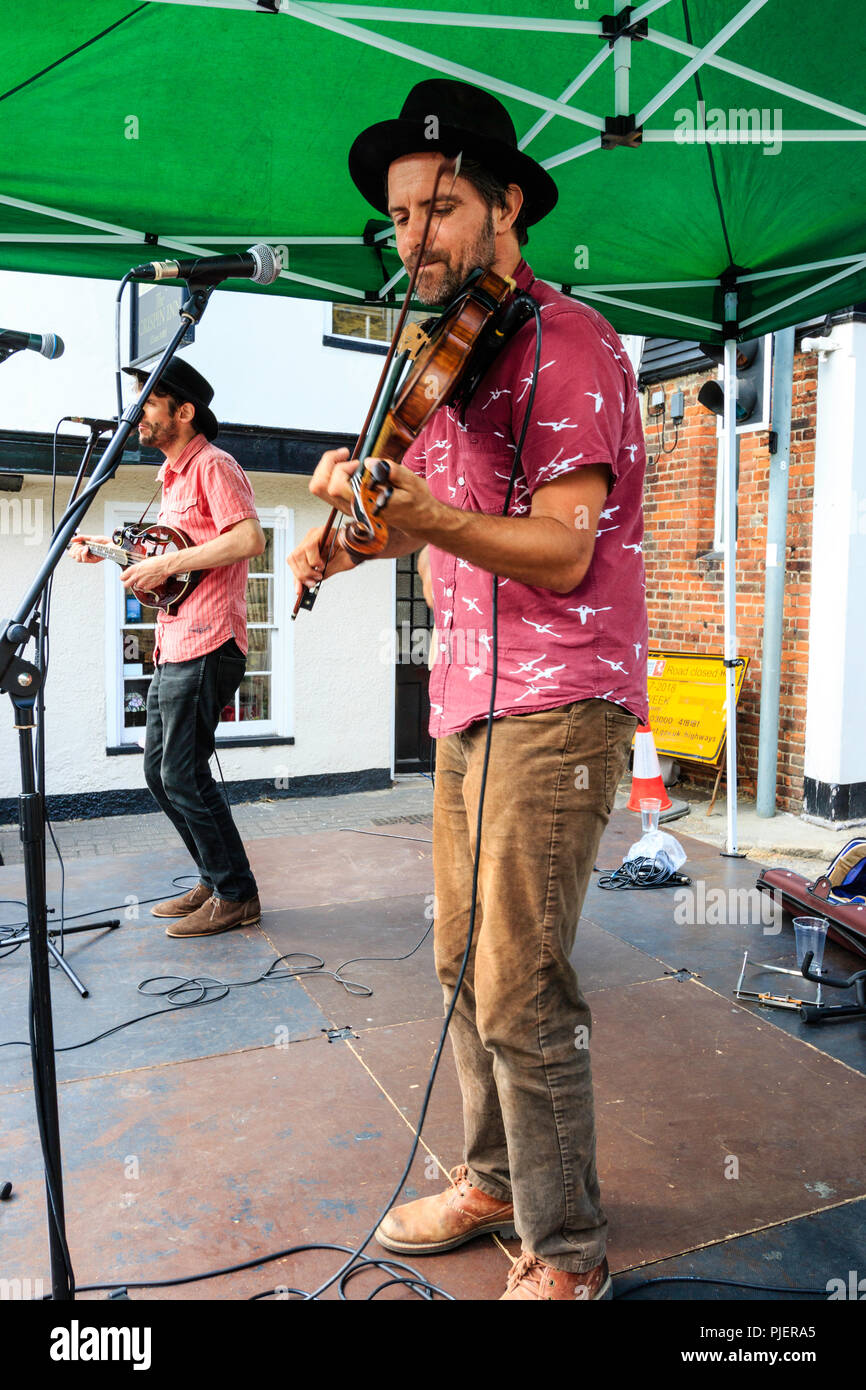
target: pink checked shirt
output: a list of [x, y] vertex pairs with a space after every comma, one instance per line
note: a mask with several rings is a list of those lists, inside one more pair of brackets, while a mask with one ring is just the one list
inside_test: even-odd
[[[508, 515], [526, 516], [536, 488], [588, 465], [603, 462], [611, 467], [612, 485], [599, 521], [592, 561], [583, 582], [568, 595], [502, 578], [498, 580], [498, 649], [497, 716], [544, 710], [589, 697], [608, 699], [644, 720], [648, 716], [647, 650], [642, 501], [645, 454], [639, 403], [633, 370], [618, 335], [599, 313], [535, 279], [529, 266], [521, 260], [514, 279], [541, 304], [542, 350], [534, 404]], [[530, 389], [537, 337], [532, 319], [500, 354], [476, 391], [462, 424], [457, 409], [441, 408], [416, 439], [403, 461], [427, 481], [435, 497], [459, 509], [501, 515]], [[492, 662], [492, 577], [487, 571], [430, 546], [438, 654], [430, 675], [431, 736], [440, 737], [463, 729], [488, 715]]]
[[[251, 485], [239, 464], [199, 433], [192, 439], [177, 460], [165, 463], [157, 475], [164, 485], [158, 521], [184, 531], [196, 545], [214, 539], [239, 521], [257, 517]], [[159, 612], [157, 620], [154, 660], [160, 664], [186, 661], [207, 654], [233, 637], [244, 654], [248, 649], [245, 594], [248, 572], [247, 559], [209, 571], [173, 616]]]

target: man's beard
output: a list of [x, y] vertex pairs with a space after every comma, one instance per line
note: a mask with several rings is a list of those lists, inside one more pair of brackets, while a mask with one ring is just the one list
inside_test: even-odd
[[178, 426], [173, 419], [168, 425], [156, 420], [156, 425], [149, 420], [143, 420], [139, 422], [145, 427], [145, 439], [141, 442], [145, 442], [153, 449], [158, 449], [162, 454], [167, 449], [171, 449], [178, 441]]
[[[475, 241], [462, 254], [460, 263], [456, 265], [435, 260], [428, 271], [420, 270], [416, 290], [417, 298], [424, 304], [447, 304], [459, 290], [472, 270], [479, 268], [486, 270], [491, 266], [495, 258], [495, 237], [491, 213], [488, 208], [486, 222]], [[428, 289], [423, 287], [422, 278], [426, 275]], [[435, 242], [432, 250], [435, 257]]]
[[179, 432], [177, 424], [173, 421], [169, 424], [154, 423], [141, 421], [145, 428], [144, 435], [140, 434], [141, 442], [145, 443], [150, 447], [155, 448], [164, 453], [177, 443]]

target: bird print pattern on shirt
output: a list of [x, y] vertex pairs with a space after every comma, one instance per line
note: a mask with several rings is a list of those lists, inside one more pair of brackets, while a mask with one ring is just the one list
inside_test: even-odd
[[[536, 490], [578, 472], [584, 466], [608, 460], [611, 471], [610, 489], [599, 515], [592, 567], [583, 581], [566, 595], [547, 587], [543, 578], [531, 585], [430, 547], [441, 656], [430, 674], [431, 735], [441, 737], [485, 717], [490, 706], [493, 644], [490, 603], [493, 590], [498, 594], [498, 669], [494, 710], [502, 715], [550, 710], [575, 699], [604, 698], [640, 716], [645, 705], [645, 622], [641, 502], [644, 460], [639, 406], [631, 364], [615, 333], [597, 312], [532, 279], [525, 266], [519, 272], [544, 309], [544, 355], [533, 393], [534, 329], [530, 323], [507, 345], [468, 404], [439, 411], [404, 458], [427, 481], [434, 498], [471, 512], [519, 517], [530, 513]], [[519, 463], [512, 481], [512, 465], [532, 394], [532, 407]]]
[[563, 460], [561, 456], [565, 451], [563, 446], [558, 453], [555, 458], [538, 470], [538, 478], [550, 481], [572, 470], [572, 465], [582, 458], [583, 454], [579, 453]]
[[[516, 399], [514, 404], [520, 404], [531, 387], [533, 379], [532, 375], [521, 379], [521, 384], [524, 389]], [[552, 366], [555, 365], [555, 359], [553, 359], [543, 364], [539, 369], [539, 373]]]
[[539, 635], [550, 635], [557, 638], [561, 638], [561, 634], [553, 633], [549, 624], [541, 625], [534, 622], [523, 617], [522, 621], [535, 628]]
[[565, 429], [576, 429], [580, 428], [579, 422], [571, 422], [570, 417], [566, 417], [559, 421], [539, 421], [538, 423], [540, 428], [550, 428], [556, 433], [560, 432]]
[[579, 615], [582, 626], [586, 624], [587, 616], [591, 614], [595, 616], [598, 612], [611, 611], [612, 605], [599, 608], [593, 608], [586, 605], [581, 605], [577, 607], [570, 607], [565, 611], [575, 612]]

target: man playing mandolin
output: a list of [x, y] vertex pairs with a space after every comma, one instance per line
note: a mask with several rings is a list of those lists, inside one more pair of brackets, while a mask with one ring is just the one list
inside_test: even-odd
[[[156, 904], [151, 914], [173, 920], [166, 933], [175, 937], [207, 936], [260, 921], [260, 907], [256, 884], [227, 800], [210, 772], [217, 725], [224, 706], [232, 701], [245, 672], [247, 646], [245, 593], [249, 558], [263, 553], [265, 542], [249, 481], [235, 460], [212, 444], [220, 428], [210, 406], [214, 389], [189, 363], [175, 357], [145, 404], [139, 427], [140, 443], [160, 450], [166, 460], [158, 476], [163, 486], [159, 522], [188, 534], [193, 546], [147, 558], [123, 570], [122, 582], [127, 589], [152, 590], [174, 575], [197, 570], [208, 571], [174, 614], [157, 613], [153, 676], [148, 693], [144, 770], [148, 787], [183, 839], [198, 868], [201, 883], [181, 897]], [[108, 538], [77, 536], [70, 549], [75, 561], [98, 563], [87, 542], [104, 543]], [[142, 385], [148, 374], [133, 368], [123, 369]]]
[[[441, 406], [399, 462], [389, 461], [392, 493], [381, 515], [389, 530], [385, 557], [429, 548], [439, 653], [430, 678], [431, 734], [438, 741], [434, 803], [435, 958], [448, 1007], [468, 938], [478, 807], [492, 683], [493, 589], [498, 595], [498, 665], [493, 726], [482, 822], [474, 946], [450, 1028], [463, 1100], [465, 1152], [447, 1191], [391, 1208], [376, 1233], [381, 1245], [408, 1257], [447, 1250], [486, 1232], [518, 1230], [524, 1250], [509, 1276], [504, 1299], [600, 1299], [610, 1294], [605, 1222], [597, 1175], [589, 1039], [590, 1013], [569, 960], [585, 892], [638, 719], [647, 716], [642, 494], [645, 454], [634, 373], [618, 336], [598, 313], [535, 279], [520, 250], [530, 226], [551, 212], [558, 194], [550, 175], [520, 150], [508, 112], [494, 97], [464, 83], [435, 79], [415, 86], [398, 117], [361, 133], [349, 154], [350, 174], [370, 203], [393, 219], [399, 256], [410, 272], [420, 262], [417, 292], [423, 303], [445, 304], [477, 267], [513, 278], [540, 306], [541, 356], [534, 319], [523, 325], [499, 352], [464, 411]], [[311, 531], [290, 559], [300, 590], [353, 566], [341, 542], [323, 569], [322, 531]], [[324, 455], [310, 484], [313, 493], [349, 514], [354, 460], [334, 450]], [[444, 177], [435, 195], [433, 238], [422, 248], [422, 234], [442, 156], [463, 153], [458, 178]], [[509, 484], [521, 435], [524, 440], [509, 497]]]

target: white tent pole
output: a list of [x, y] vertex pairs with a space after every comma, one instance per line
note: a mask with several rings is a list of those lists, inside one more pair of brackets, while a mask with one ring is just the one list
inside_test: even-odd
[[[630, 115], [630, 74], [632, 38], [627, 34], [616, 39], [613, 45], [614, 71], [614, 116]], [[630, 0], [615, 0], [614, 7], [615, 14], [619, 14], [628, 4]]]
[[540, 162], [543, 168], [548, 171], [562, 164], [581, 157], [586, 154], [601, 150], [601, 135], [591, 138], [577, 146], [572, 147]]
[[[824, 112], [862, 124], [866, 124], [866, 114], [831, 101], [738, 63], [728, 60], [717, 54], [709, 54], [704, 59], [704, 65], [757, 84], [764, 93], [771, 91], [795, 99]], [[669, 34], [649, 28], [647, 40], [689, 58], [696, 55], [699, 51], [696, 46], [675, 38]]]
[[295, 0], [281, 0], [284, 14], [330, 31], [344, 37], [434, 70], [443, 76], [448, 76], [477, 85], [487, 90], [516, 100], [563, 117], [570, 122], [582, 124], [599, 131], [604, 130], [604, 120], [590, 112], [558, 102], [513, 83], [424, 50], [398, 42], [372, 30], [366, 30], [313, 10]]
[[845, 278], [851, 274], [866, 268], [866, 256], [835, 275], [827, 278], [788, 298], [778, 302], [744, 320], [740, 326], [744, 328], [751, 325], [773, 313], [778, 312], [801, 300], [817, 293], [823, 289]]
[[667, 282], [626, 282], [619, 284], [593, 284], [579, 289], [581, 293], [592, 290], [598, 293], [641, 290], [645, 289], [660, 290], [686, 288], [709, 288], [718, 289], [720, 281], [717, 279], [686, 280]]
[[745, 275], [738, 275], [736, 281], [738, 286], [748, 283], [803, 272], [814, 269], [822, 269], [840, 265], [860, 264], [866, 258], [862, 252], [841, 257], [783, 267], [772, 270], [765, 270]]
[[639, 127], [644, 125], [646, 120], [666, 103], [670, 96], [686, 83], [691, 77], [719, 48], [766, 4], [768, 0], [749, 0], [742, 10], [729, 21], [702, 49], [696, 50], [694, 55], [690, 60], [640, 111], [636, 117], [636, 123]]
[[[736, 586], [737, 465], [738, 439], [736, 428], [736, 363], [737, 345], [735, 338], [726, 338], [724, 357], [725, 492], [724, 597], [724, 646], [726, 666], [726, 732], [727, 830], [725, 855], [739, 858], [737, 847], [737, 739], [736, 716], [736, 667], [732, 664], [737, 655]], [[735, 291], [725, 294], [725, 321], [735, 320], [737, 296]]]
[[646, 315], [669, 319], [675, 319], [679, 322], [714, 331], [720, 331], [722, 327], [720, 323], [705, 320], [682, 314], [669, 310], [656, 309], [644, 304], [637, 303], [606, 294], [602, 294], [577, 286], [576, 291], [578, 297], [597, 300], [601, 303], [635, 310]]
[[[571, 98], [609, 57], [612, 50], [605, 45], [563, 91], [557, 99], [561, 102], [568, 102]], [[551, 114], [546, 113], [538, 119], [518, 142], [518, 148], [523, 151], [537, 136], [553, 118]]]
[[[118, 244], [127, 244], [130, 239], [138, 238], [144, 243], [144, 234], [128, 228], [61, 209], [14, 198], [10, 195], [0, 194], [0, 203], [23, 210], [67, 221], [73, 225], [89, 226], [104, 231], [117, 233]], [[278, 278], [335, 291], [355, 299], [363, 299], [364, 292], [355, 288], [281, 269]], [[168, 236], [160, 236], [158, 246], [182, 251], [195, 256], [206, 256], [210, 254], [207, 248]]]

